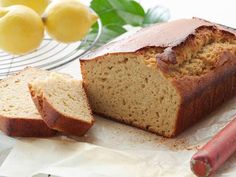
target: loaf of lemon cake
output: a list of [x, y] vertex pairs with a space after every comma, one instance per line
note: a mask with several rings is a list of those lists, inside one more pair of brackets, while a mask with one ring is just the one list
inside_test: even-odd
[[234, 96], [236, 92], [236, 41], [235, 30], [212, 23], [204, 20], [194, 18], [192, 19], [183, 19], [161, 24], [157, 24], [146, 28], [139, 31], [135, 34], [125, 39], [111, 43], [93, 52], [87, 57], [80, 60], [84, 86], [90, 102], [93, 112], [136, 127], [168, 137], [175, 136], [201, 119], [214, 110], [224, 102]]

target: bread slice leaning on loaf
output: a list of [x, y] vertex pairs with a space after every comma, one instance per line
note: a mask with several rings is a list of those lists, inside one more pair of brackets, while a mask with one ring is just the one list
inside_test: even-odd
[[29, 83], [29, 89], [33, 100], [41, 115], [48, 126], [53, 129], [75, 135], [80, 136], [84, 135], [89, 129], [93, 125], [94, 119], [91, 112], [81, 81], [76, 80], [69, 76], [64, 74], [60, 74], [52, 72], [50, 75], [43, 79], [37, 79]]
[[28, 88], [28, 82], [29, 82], [37, 78], [43, 78], [47, 76], [49, 72], [33, 68], [28, 68], [15, 75], [11, 76], [0, 81], [0, 129], [5, 133], [10, 136], [27, 137], [45, 137], [54, 135], [56, 132], [48, 127], [44, 122], [42, 118], [36, 108], [31, 98]]
[[86, 58], [80, 60], [84, 86], [90, 102], [93, 112], [100, 114], [136, 127], [168, 137], [173, 137], [198, 121], [217, 108], [221, 104], [235, 95], [236, 91], [236, 34], [234, 30], [199, 19], [183, 19], [166, 23], [154, 25], [139, 31], [130, 37], [107, 45], [99, 49]]

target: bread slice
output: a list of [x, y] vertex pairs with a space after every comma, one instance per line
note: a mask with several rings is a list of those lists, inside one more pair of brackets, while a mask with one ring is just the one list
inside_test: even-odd
[[224, 27], [199, 19], [182, 19], [176, 21], [155, 25], [141, 30], [132, 36], [117, 42], [109, 44], [99, 49], [86, 58], [80, 60], [84, 86], [94, 113], [101, 114], [121, 122], [141, 128], [167, 137], [171, 137], [175, 136], [214, 110], [225, 101], [235, 95], [236, 91], [236, 43], [235, 30]]
[[28, 82], [29, 82], [37, 78], [43, 78], [47, 76], [48, 72], [33, 68], [28, 68], [15, 75], [9, 77], [0, 81], [0, 129], [8, 135], [10, 136], [27, 137], [45, 137], [54, 135], [57, 131], [52, 130], [45, 124], [37, 110], [31, 98], [28, 88]]
[[88, 103], [87, 98], [82, 85], [81, 81], [73, 79], [73, 78], [67, 75], [55, 73], [52, 73], [44, 79], [37, 79], [29, 83], [29, 89], [31, 93], [32, 98], [41, 115], [48, 126], [53, 129], [75, 135], [80, 136], [84, 135], [93, 124], [94, 120]]

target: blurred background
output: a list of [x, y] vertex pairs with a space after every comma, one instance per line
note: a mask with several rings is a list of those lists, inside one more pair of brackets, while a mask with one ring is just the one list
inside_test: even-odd
[[[236, 22], [235, 13], [236, 1], [234, 0], [223, 0], [225, 1], [219, 0], [138, 0], [136, 1], [140, 2], [145, 9], [149, 8], [156, 5], [160, 5], [169, 8], [171, 15], [170, 21], [171, 20], [182, 18], [190, 18], [194, 16], [207, 19], [207, 20], [219, 23], [230, 26], [236, 28]], [[82, 0], [80, 1], [86, 4], [89, 4], [90, 1], [86, 0]]]

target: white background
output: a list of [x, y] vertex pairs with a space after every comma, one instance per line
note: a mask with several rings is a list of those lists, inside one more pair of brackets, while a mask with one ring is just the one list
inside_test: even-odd
[[171, 20], [173, 19], [186, 18], [190, 18], [194, 16], [197, 17], [204, 18], [210, 21], [221, 23], [236, 28], [236, 1], [234, 0], [140, 0], [140, 1], [145, 8], [147, 8], [156, 5], [161, 5], [165, 6], [169, 8], [171, 13]]

